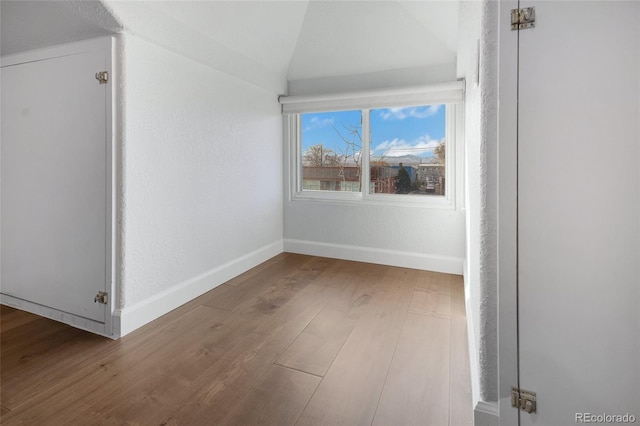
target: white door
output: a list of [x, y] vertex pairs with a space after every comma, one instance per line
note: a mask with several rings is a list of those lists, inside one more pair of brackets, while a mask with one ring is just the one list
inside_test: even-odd
[[536, 6], [536, 28], [519, 31], [518, 207], [519, 347], [519, 387], [537, 393], [537, 414], [520, 413], [520, 425], [573, 425], [591, 415], [634, 415], [640, 423], [640, 250], [639, 246], [640, 92], [640, 9], [637, 1], [520, 1], [520, 7]]
[[107, 172], [106, 89], [95, 78], [96, 72], [106, 69], [105, 51], [101, 50], [2, 67], [1, 75], [1, 179], [1, 290], [3, 294], [60, 311], [99, 322], [105, 322], [105, 305], [93, 302], [97, 292], [106, 290], [107, 262]]

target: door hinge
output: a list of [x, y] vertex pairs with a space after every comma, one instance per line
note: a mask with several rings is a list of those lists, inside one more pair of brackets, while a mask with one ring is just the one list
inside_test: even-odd
[[95, 74], [95, 78], [99, 81], [100, 84], [105, 84], [107, 83], [109, 79], [109, 75], [108, 71], [102, 71]]
[[99, 291], [94, 299], [94, 303], [108, 304], [108, 295], [106, 292], [100, 291]]
[[535, 27], [535, 7], [527, 7], [529, 8], [511, 9], [511, 30], [517, 30], [530, 28]]
[[511, 403], [512, 407], [517, 407], [522, 410], [528, 413], [535, 413], [537, 410], [536, 397], [536, 393], [529, 391], [520, 389], [516, 387], [512, 387], [511, 392]]

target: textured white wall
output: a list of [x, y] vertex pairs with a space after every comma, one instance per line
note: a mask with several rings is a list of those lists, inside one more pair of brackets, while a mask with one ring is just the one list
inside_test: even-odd
[[465, 288], [468, 330], [470, 341], [470, 356], [474, 398], [474, 402], [479, 399], [479, 355], [478, 351], [480, 336], [480, 229], [482, 194], [485, 184], [483, 179], [479, 178], [484, 155], [481, 131], [481, 87], [477, 84], [478, 74], [477, 62], [480, 44], [482, 2], [465, 2], [460, 4], [460, 24], [457, 72], [459, 78], [466, 78], [465, 105], [465, 154], [466, 201], [467, 207], [465, 221], [466, 226], [465, 243]]
[[496, 147], [496, 116], [497, 100], [496, 77], [496, 22], [495, 5], [488, 2], [462, 1], [461, 5], [458, 62], [458, 77], [464, 77], [467, 81], [465, 103], [465, 128], [467, 208], [466, 215], [466, 264], [465, 279], [470, 337], [470, 344], [475, 400], [497, 401], [497, 329], [496, 314], [497, 310], [496, 257], [497, 242], [496, 227]]
[[[457, 210], [449, 210], [364, 204], [360, 205], [286, 200], [284, 208], [285, 222], [284, 227], [285, 249], [289, 251], [331, 256], [357, 260], [436, 270], [461, 274], [464, 254], [464, 213], [462, 209], [462, 197], [458, 199]], [[452, 61], [443, 64], [374, 72], [366, 72], [355, 75], [346, 75], [299, 79], [290, 79], [288, 87], [289, 95], [310, 95], [368, 90], [386, 89], [405, 86], [429, 84], [455, 80], [455, 66]], [[422, 13], [419, 17], [411, 16], [413, 25], [413, 19], [430, 19], [430, 15]], [[289, 180], [285, 180], [285, 194], [290, 193]], [[431, 7], [431, 5], [417, 4], [406, 7]], [[462, 193], [461, 181], [457, 192]]]
[[481, 207], [480, 236], [480, 333], [483, 338], [479, 346], [480, 382], [480, 397], [486, 401], [498, 401], [498, 339], [497, 335], [498, 295], [497, 279], [498, 199], [497, 195], [498, 177], [497, 169], [498, 155], [498, 124], [497, 120], [498, 108], [498, 2], [483, 1], [482, 20], [482, 31], [480, 51], [481, 120], [484, 160], [481, 164], [481, 179], [484, 183], [483, 200]]
[[125, 310], [266, 246], [282, 241], [282, 134], [280, 110], [276, 95], [210, 68], [134, 36], [126, 36], [123, 44], [123, 122], [121, 228], [121, 305]]
[[[284, 224], [285, 250], [293, 252], [422, 269], [451, 273], [461, 274], [464, 254], [464, 226], [462, 161], [457, 161], [456, 206], [456, 210], [415, 206], [385, 205], [362, 202], [346, 203], [319, 201], [293, 200], [287, 195], [284, 205]], [[285, 172], [285, 194], [291, 194], [288, 166]], [[286, 165], [291, 163], [289, 141], [285, 141]], [[463, 159], [462, 144], [456, 149], [456, 159]]]
[[[464, 249], [464, 215], [461, 211], [428, 209], [413, 207], [399, 207], [372, 205], [344, 205], [296, 200], [285, 202], [285, 249], [298, 252], [303, 247], [309, 250], [304, 252], [330, 255], [360, 260], [373, 261], [401, 266], [410, 266], [431, 269], [452, 268], [449, 272], [461, 273], [461, 265]], [[293, 245], [290, 240], [297, 240]], [[380, 250], [389, 252], [374, 252]]]
[[387, 89], [391, 87], [407, 87], [449, 82], [455, 80], [456, 70], [456, 63], [426, 66], [412, 68], [408, 68], [341, 76], [325, 77], [309, 79], [293, 80], [288, 80], [288, 95], [320, 95], [330, 93], [348, 92], [372, 90]]

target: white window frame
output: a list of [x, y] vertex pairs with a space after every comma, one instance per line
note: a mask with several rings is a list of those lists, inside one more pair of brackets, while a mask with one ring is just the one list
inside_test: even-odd
[[[464, 80], [450, 83], [392, 91], [378, 91], [324, 96], [280, 97], [283, 108], [285, 145], [288, 156], [288, 194], [291, 201], [402, 206], [413, 206], [426, 208], [455, 209], [463, 208], [464, 178], [463, 173], [464, 155], [463, 114]], [[446, 108], [446, 131], [447, 151], [445, 169], [445, 195], [376, 194], [370, 192], [370, 111], [374, 109], [394, 107], [405, 107], [444, 104]], [[362, 192], [302, 190], [301, 114], [332, 111], [345, 111], [359, 109], [362, 113], [363, 156], [362, 161]]]

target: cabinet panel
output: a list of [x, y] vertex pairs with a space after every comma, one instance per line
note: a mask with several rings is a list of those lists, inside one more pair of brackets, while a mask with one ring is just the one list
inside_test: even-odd
[[108, 218], [107, 85], [98, 83], [95, 73], [107, 69], [107, 58], [105, 49], [83, 53], [3, 67], [1, 77], [2, 93], [1, 192], [1, 289], [4, 294], [99, 322], [105, 322], [105, 305], [93, 302], [97, 291], [107, 291]]

